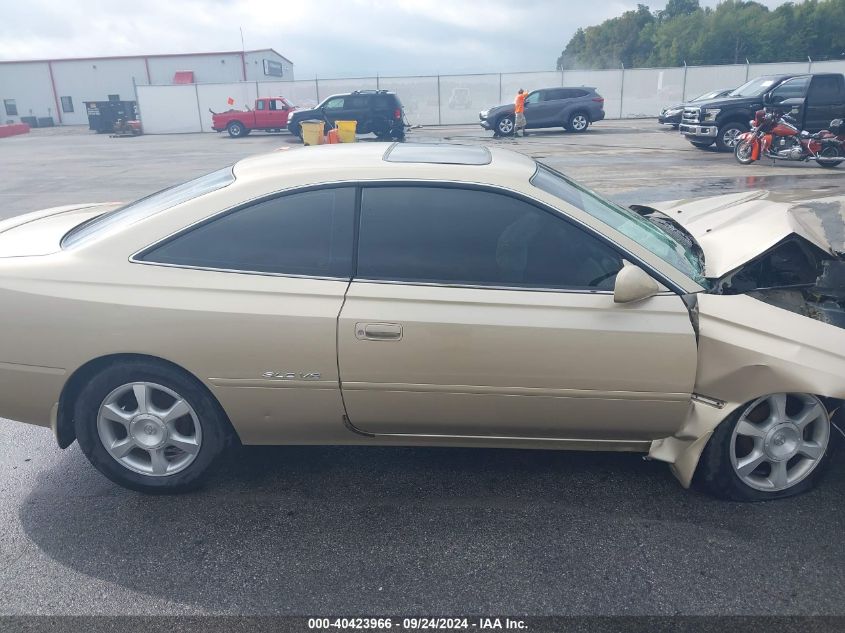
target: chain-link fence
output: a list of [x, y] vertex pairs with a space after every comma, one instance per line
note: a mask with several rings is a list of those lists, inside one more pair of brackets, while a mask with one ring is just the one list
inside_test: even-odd
[[609, 119], [655, 117], [664, 106], [683, 102], [711, 90], [733, 88], [758, 75], [818, 72], [845, 72], [845, 60], [815, 62], [809, 61], [799, 63], [743, 64], [665, 68], [594, 70], [574, 70], [539, 72], [390, 77], [373, 77], [217, 84], [197, 84], [193, 86], [136, 86], [145, 132], [164, 133], [211, 131], [209, 109], [220, 111], [228, 109], [227, 101], [231, 98], [239, 108], [251, 106], [257, 96], [283, 96], [301, 108], [313, 107], [330, 95], [368, 89], [385, 89], [397, 92], [404, 106], [408, 122], [417, 125], [467, 124], [478, 122], [478, 111], [512, 101], [519, 88], [529, 90], [551, 87], [593, 86], [604, 99], [605, 116]]

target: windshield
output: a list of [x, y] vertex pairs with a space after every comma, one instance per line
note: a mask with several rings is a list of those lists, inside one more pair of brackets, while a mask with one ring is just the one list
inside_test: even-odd
[[754, 97], [762, 95], [767, 89], [774, 85], [776, 80], [771, 77], [760, 77], [746, 83], [732, 91], [728, 96], [737, 97]]
[[231, 184], [235, 180], [231, 166], [176, 186], [163, 190], [97, 217], [74, 228], [64, 236], [61, 243], [62, 249], [78, 245], [103, 233], [112, 228], [124, 228], [160, 212]]
[[703, 264], [698, 254], [675, 239], [656, 225], [634, 212], [602, 198], [593, 192], [583, 187], [556, 171], [541, 163], [530, 183], [542, 190], [589, 214], [632, 239], [671, 266], [697, 282], [699, 285], [706, 286]]

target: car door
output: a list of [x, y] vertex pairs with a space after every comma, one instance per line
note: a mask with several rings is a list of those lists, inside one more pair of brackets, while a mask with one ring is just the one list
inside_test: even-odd
[[146, 250], [135, 259], [143, 264], [156, 264], [145, 271], [146, 287], [159, 288], [172, 299], [153, 304], [165, 307], [145, 314], [145, 319], [167, 323], [161, 334], [162, 357], [183, 359], [211, 388], [235, 424], [244, 443], [276, 443], [312, 438], [322, 424], [338, 425], [344, 414], [338, 381], [336, 347], [337, 318], [351, 277], [356, 192], [354, 186], [306, 190], [259, 200], [195, 226]]
[[549, 123], [550, 116], [549, 109], [549, 104], [545, 102], [547, 90], [538, 90], [532, 92], [526, 97], [524, 115], [525, 113], [527, 127], [532, 128], [537, 128], [546, 127]]
[[372, 131], [372, 114], [371, 99], [372, 95], [362, 94], [353, 94], [345, 98], [346, 105], [345, 106], [342, 120], [352, 120], [358, 123], [356, 130], [360, 133], [367, 133]]
[[611, 288], [624, 257], [616, 248], [557, 213], [503, 193], [470, 186], [364, 186], [361, 203], [356, 273], [347, 293], [338, 326], [338, 358], [344, 401], [349, 419], [355, 427], [370, 433], [630, 440], [647, 440], [671, 434], [685, 417], [696, 370], [696, 344], [688, 310], [679, 296], [667, 292], [633, 305], [615, 305]]
[[340, 96], [334, 97], [328, 99], [321, 109], [325, 118], [329, 123], [333, 124], [338, 120], [345, 120], [345, 115], [346, 99], [349, 97]]
[[815, 130], [828, 129], [831, 119], [840, 118], [845, 106], [845, 81], [841, 76], [831, 75], [815, 75], [810, 83], [806, 101], [805, 128]]
[[255, 118], [255, 127], [260, 128], [265, 128], [272, 127], [271, 120], [271, 113], [269, 109], [270, 100], [266, 99], [258, 99], [256, 102], [254, 114]]
[[269, 109], [267, 113], [267, 127], [275, 129], [278, 128], [284, 128], [287, 122], [288, 110], [287, 105], [282, 99], [268, 99]]
[[[776, 106], [787, 100], [803, 99], [807, 96], [807, 91], [810, 81], [810, 75], [805, 75], [786, 80], [769, 93], [769, 101]], [[805, 110], [805, 105], [804, 103], [786, 108], [786, 113], [796, 120], [800, 126], [804, 120]]]

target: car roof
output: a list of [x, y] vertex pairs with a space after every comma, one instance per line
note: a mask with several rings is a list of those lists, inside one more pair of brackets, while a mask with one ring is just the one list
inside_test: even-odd
[[[280, 176], [290, 176], [301, 183], [358, 180], [407, 179], [424, 179], [495, 184], [516, 180], [526, 184], [536, 170], [535, 160], [516, 152], [496, 147], [484, 147], [455, 144], [409, 144], [366, 142], [305, 147], [245, 158], [234, 165], [235, 178], [242, 183], [267, 179], [277, 184]], [[481, 154], [485, 160], [478, 160]]]

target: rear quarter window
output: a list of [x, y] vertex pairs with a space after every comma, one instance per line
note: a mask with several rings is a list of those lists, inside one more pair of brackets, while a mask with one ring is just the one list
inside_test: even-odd
[[163, 190], [93, 219], [74, 228], [64, 236], [61, 242], [62, 248], [73, 248], [113, 230], [125, 228], [163, 211], [230, 185], [235, 180], [233, 168], [230, 166], [173, 187]]

